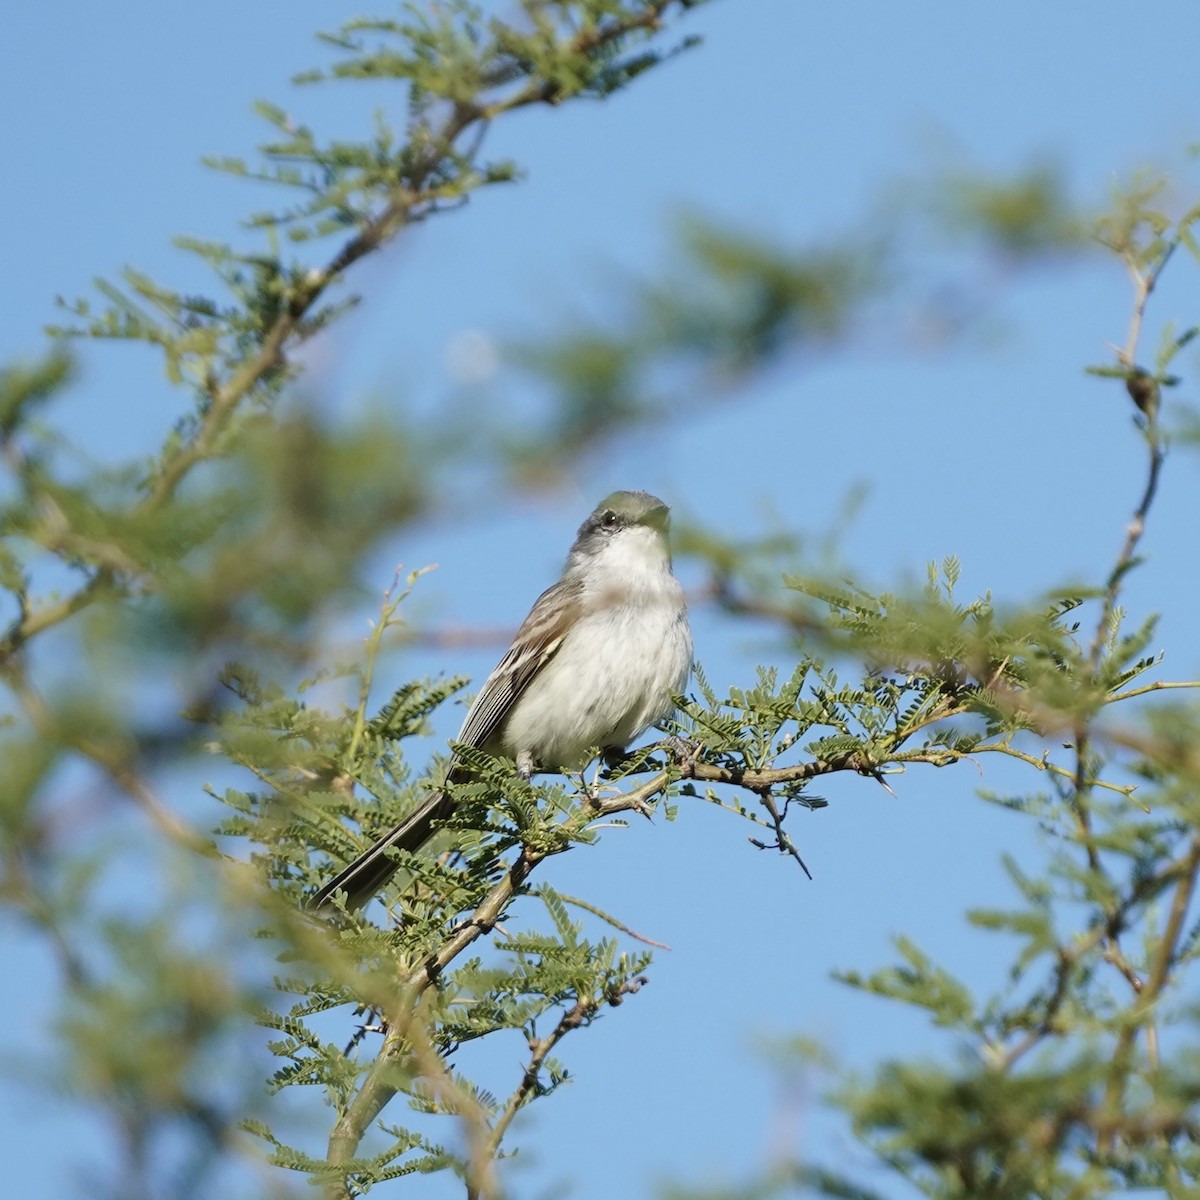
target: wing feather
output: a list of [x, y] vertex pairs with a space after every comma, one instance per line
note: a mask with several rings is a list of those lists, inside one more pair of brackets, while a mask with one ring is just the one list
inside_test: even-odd
[[457, 741], [483, 749], [500, 731], [513, 706], [534, 678], [559, 649], [566, 634], [577, 618], [582, 589], [578, 581], [561, 579], [540, 595], [518, 631], [510, 648], [489, 676], [468, 712]]

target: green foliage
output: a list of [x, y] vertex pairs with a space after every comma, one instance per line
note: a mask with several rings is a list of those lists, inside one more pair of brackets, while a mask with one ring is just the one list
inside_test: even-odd
[[[246, 220], [250, 246], [218, 238], [180, 237], [178, 248], [211, 268], [214, 288], [187, 292], [133, 269], [66, 307], [70, 336], [150, 345], [188, 402], [152, 459], [104, 467], [70, 444], [52, 407], [71, 372], [63, 352], [0, 374], [0, 435], [6, 472], [0, 582], [8, 598], [0, 640], [0, 669], [6, 688], [2, 895], [40, 929], [64, 966], [62, 1044], [82, 1090], [110, 1108], [130, 1157], [120, 1180], [124, 1194], [160, 1194], [151, 1176], [174, 1145], [200, 1147], [179, 1175], [181, 1188], [205, 1186], [243, 1125], [264, 1140], [277, 1164], [366, 1186], [401, 1174], [462, 1167], [462, 1155], [417, 1132], [359, 1152], [359, 1135], [322, 1157], [261, 1116], [261, 1087], [244, 1077], [256, 1051], [247, 1012], [262, 1012], [280, 1065], [272, 1087], [322, 1083], [339, 1112], [350, 1110], [365, 1068], [311, 1024], [364, 991], [395, 1006], [399, 954], [411, 954], [410, 971], [444, 946], [457, 914], [473, 912], [496, 889], [498, 851], [484, 844], [455, 862], [413, 862], [404, 938], [351, 919], [338, 933], [297, 913], [300, 890], [363, 843], [345, 822], [372, 829], [419, 795], [404, 747], [461, 680], [408, 683], [372, 712], [370, 670], [333, 668], [325, 634], [346, 604], [360, 602], [359, 573], [378, 540], [429, 509], [431, 482], [457, 448], [402, 416], [371, 414], [354, 426], [278, 401], [299, 370], [297, 351], [357, 300], [341, 290], [352, 268], [414, 222], [456, 208], [473, 190], [519, 177], [517, 164], [481, 160], [482, 133], [492, 122], [529, 105], [610, 94], [668, 55], [655, 39], [683, 3], [531, 3], [511, 26], [458, 2], [407, 11], [401, 22], [361, 19], [330, 39], [342, 58], [315, 78], [394, 80], [409, 120], [399, 131], [381, 114], [368, 138], [329, 139], [267, 102], [258, 107], [272, 131], [257, 164], [214, 158], [213, 167], [282, 189], [289, 199]], [[567, 1078], [552, 1052], [560, 1039], [636, 990], [646, 957], [567, 932], [555, 905], [548, 935], [530, 924], [524, 945], [441, 973], [429, 1021], [406, 1036], [435, 1059], [491, 1030], [541, 1039], [510, 1100], [497, 1107], [463, 1075], [408, 1072], [408, 1099], [424, 1110], [495, 1123], [470, 1162], [490, 1162], [515, 1111]], [[216, 754], [245, 773], [245, 783], [220, 789], [230, 813], [216, 833], [231, 859], [218, 858], [202, 817], [164, 802], [152, 780], [157, 764], [185, 767]], [[490, 825], [511, 846], [519, 829], [547, 854], [592, 837], [580, 820], [567, 831], [563, 789], [547, 788], [542, 809], [513, 789]], [[214, 900], [239, 917], [224, 939], [246, 953], [204, 955], [198, 939]], [[116, 916], [106, 896], [125, 865], [125, 877], [143, 880], [133, 911]], [[64, 786], [93, 796], [90, 820], [59, 821]], [[363, 660], [373, 664], [382, 651], [402, 596], [390, 597]], [[266, 952], [293, 964], [265, 1008]], [[507, 1000], [490, 1000], [488, 988], [511, 976]], [[322, 703], [348, 685], [358, 694], [351, 703]], [[511, 772], [492, 763], [474, 790]], [[488, 810], [479, 796], [464, 804], [464, 819]], [[257, 944], [246, 936], [245, 915], [262, 928]]]
[[[890, 280], [890, 236], [858, 234], [800, 251], [691, 217], [681, 225], [682, 265], [662, 283], [635, 283], [626, 320], [525, 349], [524, 362], [554, 389], [527, 426], [487, 420], [453, 453], [443, 432], [400, 415], [334, 422], [286, 396], [303, 345], [357, 300], [340, 290], [355, 266], [415, 222], [453, 211], [477, 189], [519, 178], [519, 165], [481, 157], [489, 124], [527, 106], [609, 96], [670, 55], [656, 37], [688, 0], [522, 0], [517, 22], [453, 1], [352, 20], [323, 40], [338, 57], [301, 81], [395, 84], [408, 117], [400, 129], [382, 115], [360, 140], [328, 138], [268, 102], [257, 109], [272, 131], [257, 163], [214, 158], [216, 169], [278, 187], [285, 200], [245, 221], [252, 249], [191, 236], [178, 244], [213, 270], [214, 295], [186, 294], [134, 270], [70, 306], [73, 336], [150, 344], [190, 402], [151, 460], [100, 466], [72, 446], [53, 420], [72, 366], [61, 350], [0, 373], [0, 447], [9, 479], [2, 500], [0, 677], [6, 687], [0, 895], [43, 936], [64, 980], [57, 1021], [65, 1084], [111, 1112], [127, 1154], [127, 1194], [158, 1194], [154, 1165], [178, 1142], [188, 1146], [181, 1194], [197, 1191], [251, 1135], [272, 1164], [346, 1198], [387, 1182], [447, 1171], [483, 1200], [499, 1197], [516, 1115], [570, 1081], [567, 1040], [640, 992], [653, 956], [620, 915], [554, 889], [538, 873], [544, 862], [595, 844], [604, 825], [701, 797], [754, 824], [753, 843], [803, 865], [793, 813], [826, 808], [819, 780], [849, 773], [879, 786], [904, 773], [998, 756], [1036, 771], [1037, 788], [983, 798], [1037, 824], [1044, 861], [1006, 864], [1013, 896], [967, 915], [1007, 968], [990, 996], [903, 933], [894, 965], [841, 973], [844, 985], [917, 1009], [949, 1038], [953, 1054], [927, 1063], [898, 1058], [834, 1094], [877, 1159], [933, 1197], [1099, 1196], [1147, 1186], [1180, 1197], [1198, 1188], [1196, 1010], [1184, 991], [1200, 945], [1194, 893], [1200, 870], [1200, 717], [1189, 703], [1142, 709], [1144, 697], [1195, 683], [1153, 679], [1155, 620], [1130, 621], [1121, 604], [1164, 463], [1163, 401], [1198, 326], [1168, 327], [1149, 357], [1139, 347], [1145, 305], [1180, 246], [1198, 259], [1194, 210], [1171, 216], [1156, 184], [1130, 186], [1093, 232], [1130, 272], [1136, 301], [1129, 340], [1091, 373], [1122, 381], [1147, 456], [1145, 481], [1124, 548], [1099, 582], [1011, 606], [957, 598], [958, 562], [931, 566], [923, 589], [879, 589], [806, 565], [792, 528], [735, 542], [695, 527], [680, 548], [709, 571], [714, 606], [768, 623], [795, 659], [716, 692], [699, 666], [670, 738], [611, 766], [603, 786], [522, 780], [510, 762], [452, 746], [471, 777], [446, 784], [458, 805], [429, 852], [397, 854], [398, 875], [364, 912], [306, 913], [302, 898], [444, 782], [445, 763], [412, 746], [463, 678], [407, 679], [380, 703], [375, 679], [383, 656], [405, 639], [406, 603], [422, 572], [394, 584], [362, 649], [332, 649], [327, 630], [363, 595], [362, 567], [380, 537], [428, 513], [451, 470], [489, 453], [524, 480], [545, 480], [615, 433], [679, 412], [679, 384], [720, 395], [796, 346], [834, 346]], [[1008, 181], [958, 180], [949, 215], [1016, 260], [1081, 245], [1080, 227], [1052, 170]], [[820, 1165], [788, 1164], [737, 1194], [871, 1194]], [[186, 770], [219, 773], [223, 821], [160, 794], [159, 767]], [[511, 1050], [507, 1075], [476, 1057], [483, 1041]]]
[[726, 393], [751, 371], [764, 369], [795, 347], [835, 345], [858, 309], [881, 288], [884, 272], [882, 247], [858, 231], [831, 246], [827, 240], [818, 248], [791, 248], [690, 215], [679, 221], [679, 266], [660, 282], [630, 282], [625, 314], [616, 328], [581, 323], [559, 338], [517, 348], [517, 362], [552, 391], [552, 410], [538, 411], [527, 427], [508, 431], [502, 443], [519, 479], [543, 479], [556, 463], [620, 429], [655, 422], [677, 413], [681, 393], [704, 398]]
[[1081, 252], [1089, 248], [1092, 233], [1068, 195], [1061, 171], [1053, 164], [1040, 163], [1013, 178], [988, 179], [975, 172], [958, 173], [939, 179], [933, 206], [935, 214], [951, 228], [984, 238], [999, 254], [1018, 259], [1053, 253]]
[[11, 367], [0, 371], [0, 435], [7, 440], [17, 428], [26, 423], [37, 406], [47, 401], [69, 381], [71, 370], [70, 359], [60, 351], [52, 351], [43, 360], [26, 367]]
[[[1130, 817], [1131, 784], [1102, 778], [1103, 757], [1078, 748], [1075, 765], [1018, 748], [1031, 733], [1092, 721], [1106, 705], [1126, 702], [1130, 682], [1154, 663], [1144, 653], [1149, 626], [1124, 636], [1117, 608], [1102, 605], [1108, 633], [1094, 653], [1079, 642], [1083, 601], [1074, 596], [999, 614], [988, 600], [956, 601], [957, 562], [930, 568], [925, 589], [907, 595], [791, 578], [791, 586], [827, 611], [822, 623], [834, 654], [870, 660], [859, 682], [845, 684], [827, 661], [805, 655], [787, 678], [762, 668], [754, 685], [717, 697], [700, 667], [665, 763], [642, 755], [614, 771], [615, 796], [526, 783], [505, 763], [466, 746], [454, 746], [472, 781], [452, 786], [460, 809], [446, 825], [455, 853], [399, 856], [401, 871], [382, 897], [386, 923], [347, 913], [330, 944], [294, 915], [283, 925], [290, 950], [318, 970], [277, 984], [295, 1003], [265, 1020], [277, 1031], [275, 1088], [320, 1085], [353, 1134], [320, 1160], [264, 1130], [280, 1165], [364, 1187], [403, 1172], [451, 1167], [468, 1178], [483, 1178], [514, 1114], [569, 1078], [551, 1048], [639, 988], [650, 954], [623, 952], [614, 938], [589, 939], [555, 890], [525, 883], [541, 861], [592, 839], [596, 821], [704, 786], [706, 797], [766, 830], [754, 843], [804, 862], [787, 823], [793, 806], [823, 808], [812, 783], [834, 772], [854, 772], [884, 782], [891, 773], [1001, 753], [1049, 774], [1054, 794], [998, 801], [1035, 818], [1049, 837], [1050, 866], [1037, 878], [1008, 863], [1025, 907], [974, 911], [970, 921], [1018, 942], [1006, 992], [985, 1001], [908, 937], [897, 939], [902, 963], [867, 975], [844, 971], [844, 984], [925, 1010], [934, 1024], [980, 1047], [972, 1072], [895, 1063], [870, 1085], [841, 1093], [861, 1135], [885, 1160], [938, 1195], [975, 1195], [981, 1181], [1010, 1170], [1023, 1187], [1048, 1186], [1079, 1174], [1108, 1186], [1116, 1172], [1151, 1180], [1162, 1175], [1156, 1139], [1186, 1135], [1193, 1091], [1186, 1072], [1168, 1077], [1178, 1101], [1120, 1116], [1130, 1141], [1115, 1150], [1117, 1100], [1131, 1072], [1143, 1073], [1130, 1048], [1151, 1011], [1140, 999], [1121, 1000], [1122, 972], [1104, 973], [1122, 931], [1146, 929], [1161, 898], [1200, 863], [1192, 824], [1159, 805], [1142, 819]], [[294, 884], [323, 877], [312, 852], [348, 859], [364, 842], [346, 836], [346, 817], [368, 829], [384, 828], [422, 800], [430, 784], [412, 779], [402, 747], [460, 682], [406, 685], [370, 718], [363, 708], [326, 714], [240, 672], [228, 678], [245, 707], [226, 721], [225, 754], [252, 770], [265, 787], [225, 795], [236, 814], [220, 832], [261, 844], [266, 879], [295, 896]], [[483, 1092], [456, 1068], [431, 1089], [429, 1071], [476, 1041], [519, 1032], [531, 1056], [506, 1100]], [[389, 1128], [392, 1144], [372, 1158], [353, 1150], [368, 1132], [363, 1120], [394, 1097], [404, 1098], [415, 1116]], [[342, 1050], [321, 1036], [313, 1020], [355, 1002], [380, 1013]], [[1120, 960], [1129, 976], [1144, 977], [1181, 945], [1179, 928], [1147, 936], [1140, 957]], [[455, 1154], [437, 1122], [448, 1117], [473, 1129], [471, 1153]], [[1045, 1137], [1014, 1138], [1014, 1126], [1035, 1105], [1053, 1125]], [[367, 645], [358, 691], [366, 696], [378, 636]], [[853, 1194], [853, 1185], [828, 1174], [818, 1182], [830, 1194]], [[623, 922], [584, 903], [582, 907], [629, 937]], [[956, 1124], [934, 1119], [939, 1105], [955, 1105]], [[1192, 805], [1190, 789], [1179, 789], [1176, 805]], [[385, 605], [382, 632], [401, 601]]]

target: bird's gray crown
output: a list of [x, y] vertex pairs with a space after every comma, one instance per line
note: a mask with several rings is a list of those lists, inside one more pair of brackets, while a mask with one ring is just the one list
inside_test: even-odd
[[581, 525], [571, 551], [571, 560], [579, 554], [597, 550], [600, 544], [612, 535], [635, 526], [642, 526], [655, 530], [665, 537], [669, 526], [669, 508], [663, 501], [646, 491], [615, 491], [604, 499]]
[[662, 500], [644, 491], [623, 491], [612, 493], [602, 501], [584, 523], [580, 530], [581, 534], [588, 530], [641, 525], [648, 525], [666, 533], [669, 523], [669, 508]]

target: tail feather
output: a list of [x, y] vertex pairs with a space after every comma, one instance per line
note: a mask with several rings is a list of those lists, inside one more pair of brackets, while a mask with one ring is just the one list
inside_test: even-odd
[[307, 908], [316, 909], [327, 904], [336, 892], [345, 892], [347, 909], [355, 910], [362, 907], [382, 889], [399, 868], [388, 851], [394, 848], [414, 852], [432, 836], [435, 824], [448, 818], [454, 810], [454, 802], [443, 792], [437, 792], [324, 885], [308, 902]]

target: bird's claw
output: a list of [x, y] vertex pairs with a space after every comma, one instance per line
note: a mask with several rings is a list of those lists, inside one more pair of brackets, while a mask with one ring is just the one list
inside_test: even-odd
[[703, 743], [697, 740], [692, 740], [673, 734], [664, 739], [663, 746], [670, 757], [678, 767], [687, 772], [694, 768], [699, 762], [705, 748]]

